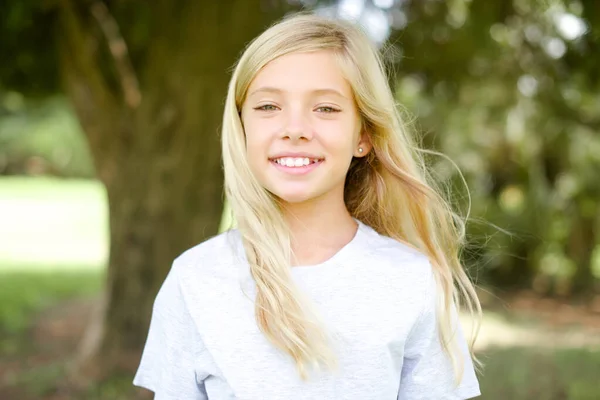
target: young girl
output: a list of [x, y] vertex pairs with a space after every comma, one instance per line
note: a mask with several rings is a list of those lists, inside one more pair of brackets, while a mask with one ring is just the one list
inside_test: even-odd
[[225, 106], [222, 145], [227, 197], [238, 226], [189, 250], [176, 259], [156, 299], [146, 346], [133, 384], [152, 390], [158, 400], [225, 399], [262, 400], [325, 400], [468, 399], [480, 394], [470, 354], [457, 319], [458, 298], [466, 299], [471, 310], [480, 310], [475, 292], [458, 259], [463, 227], [441, 197], [429, 184], [424, 164], [400, 119], [376, 49], [360, 29], [349, 23], [308, 15], [294, 15], [269, 28], [246, 48], [233, 73]]

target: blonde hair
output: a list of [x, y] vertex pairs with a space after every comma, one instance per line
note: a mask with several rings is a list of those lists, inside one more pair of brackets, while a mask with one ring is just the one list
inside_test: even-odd
[[[245, 137], [240, 113], [250, 84], [259, 71], [269, 62], [284, 55], [297, 52], [330, 51], [335, 55], [343, 73], [352, 88], [363, 126], [373, 147], [367, 156], [354, 159], [347, 176], [344, 197], [350, 214], [382, 234], [411, 245], [427, 255], [433, 267], [439, 295], [437, 310], [441, 343], [450, 358], [459, 382], [464, 364], [454, 336], [457, 316], [453, 311], [464, 300], [471, 315], [482, 313], [473, 285], [462, 267], [459, 257], [465, 235], [463, 220], [455, 214], [430, 179], [423, 157], [424, 151], [415, 146], [402, 120], [386, 78], [385, 68], [378, 51], [363, 31], [352, 23], [304, 13], [288, 17], [272, 26], [250, 43], [236, 65], [229, 86], [223, 120], [222, 143], [226, 196], [241, 234], [253, 278], [257, 286], [255, 317], [261, 330], [272, 343], [294, 359], [301, 376], [305, 379], [308, 366], [335, 366], [336, 360], [327, 335], [308, 302], [293, 283], [290, 272], [291, 256], [290, 234], [277, 199], [262, 187], [250, 170], [246, 156]], [[476, 334], [470, 344], [471, 350]]]

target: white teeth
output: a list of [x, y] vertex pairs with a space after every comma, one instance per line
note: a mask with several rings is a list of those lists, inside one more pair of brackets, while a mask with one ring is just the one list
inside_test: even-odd
[[302, 158], [290, 157], [284, 157], [273, 160], [277, 163], [288, 167], [299, 167], [306, 166], [312, 163], [318, 161], [316, 160], [312, 160], [307, 157]]

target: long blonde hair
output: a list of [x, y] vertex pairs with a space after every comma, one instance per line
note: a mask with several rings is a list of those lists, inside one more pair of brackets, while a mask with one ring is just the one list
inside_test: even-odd
[[269, 62], [284, 55], [297, 52], [330, 51], [336, 56], [343, 74], [352, 88], [365, 131], [374, 148], [366, 157], [354, 159], [347, 176], [344, 197], [350, 214], [382, 234], [411, 245], [427, 255], [433, 266], [440, 300], [437, 305], [440, 339], [452, 362], [458, 382], [462, 374], [464, 364], [454, 336], [456, 323], [454, 307], [460, 307], [463, 299], [471, 315], [482, 313], [473, 285], [462, 267], [459, 257], [465, 235], [464, 221], [455, 214], [429, 176], [423, 157], [424, 152], [414, 144], [401, 117], [386, 78], [384, 65], [377, 49], [362, 30], [352, 23], [303, 13], [288, 17], [272, 26], [250, 43], [236, 65], [230, 83], [225, 106], [222, 135], [222, 143], [226, 196], [242, 237], [252, 276], [257, 286], [255, 309], [257, 322], [261, 330], [274, 345], [291, 356], [295, 361], [301, 376], [305, 379], [308, 366], [335, 366], [336, 360], [327, 335], [311, 307], [292, 281], [290, 272], [291, 256], [290, 234], [277, 201], [254, 177], [247, 162], [245, 136], [240, 113], [249, 87], [256, 74]]

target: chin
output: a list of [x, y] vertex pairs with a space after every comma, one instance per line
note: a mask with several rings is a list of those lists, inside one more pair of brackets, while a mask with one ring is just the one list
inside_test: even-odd
[[293, 187], [284, 187], [287, 185], [282, 185], [272, 188], [275, 190], [268, 190], [280, 200], [286, 203], [291, 204], [297, 204], [304, 203], [310, 201], [318, 196], [318, 192], [316, 192], [310, 188], [303, 185], [299, 185], [295, 187], [293, 185], [289, 185]]
[[293, 204], [297, 204], [304, 203], [313, 199], [315, 197], [305, 193], [274, 193], [279, 199], [286, 203]]

